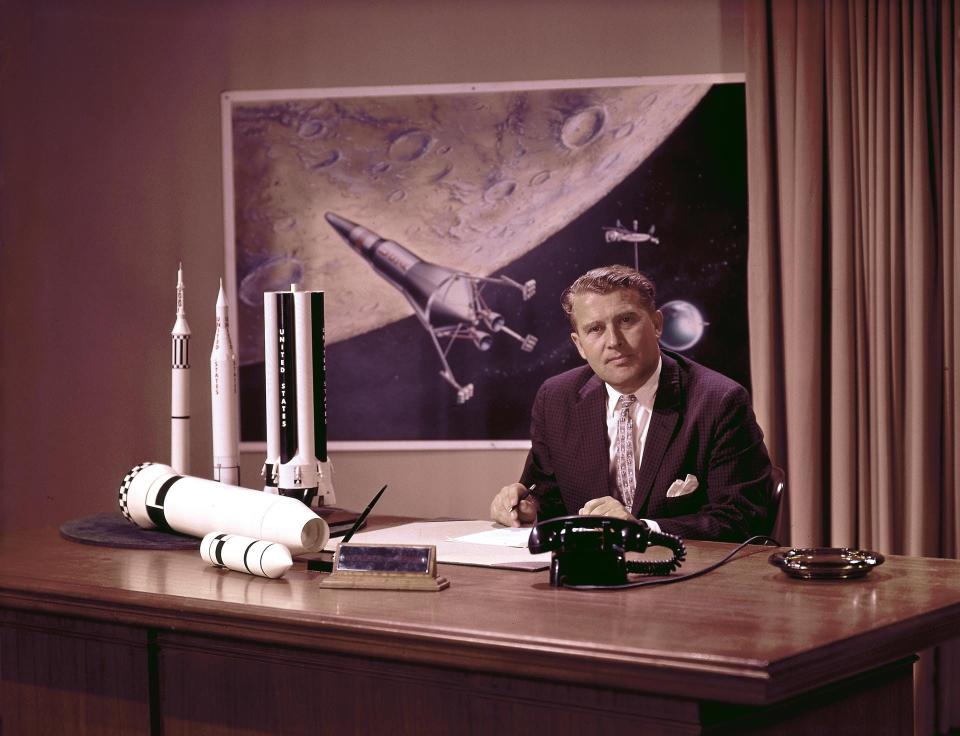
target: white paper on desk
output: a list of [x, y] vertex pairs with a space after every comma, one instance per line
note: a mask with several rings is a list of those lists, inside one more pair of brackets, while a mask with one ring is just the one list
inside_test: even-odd
[[[416, 522], [378, 530], [357, 533], [351, 539], [351, 543], [430, 545], [437, 547], [437, 559], [440, 563], [469, 565], [533, 571], [542, 570], [549, 568], [551, 553], [532, 555], [525, 548], [459, 541], [460, 537], [504, 529], [493, 521], [472, 520], [459, 521]], [[330, 538], [324, 550], [334, 551], [340, 538]]]
[[448, 541], [491, 545], [500, 547], [527, 548], [530, 532], [529, 528], [500, 527], [454, 538]]

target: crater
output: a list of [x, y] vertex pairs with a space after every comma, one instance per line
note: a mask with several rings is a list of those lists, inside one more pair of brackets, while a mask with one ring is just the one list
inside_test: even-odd
[[565, 147], [572, 150], [582, 148], [597, 138], [603, 130], [606, 122], [606, 113], [603, 107], [597, 106], [593, 106], [579, 110], [572, 114], [563, 122], [560, 135], [561, 141]]
[[299, 259], [286, 255], [282, 255], [266, 261], [255, 268], [243, 277], [239, 291], [239, 298], [246, 304], [253, 307], [263, 307], [263, 292], [287, 290], [291, 284], [298, 284], [302, 281], [304, 273], [304, 265]]
[[551, 175], [550, 171], [545, 170], [539, 172], [533, 176], [530, 180], [530, 184], [533, 186], [538, 186], [544, 183], [550, 179]]
[[325, 125], [322, 120], [312, 119], [308, 119], [300, 124], [297, 133], [301, 138], [308, 139], [314, 138], [322, 134], [325, 130]]
[[492, 185], [485, 190], [483, 197], [485, 201], [492, 203], [503, 201], [512, 195], [515, 191], [517, 186], [515, 181], [509, 180], [502, 180]]
[[418, 159], [426, 153], [433, 139], [429, 134], [422, 130], [414, 129], [401, 133], [392, 139], [389, 145], [388, 152], [389, 158], [398, 161], [410, 162]]

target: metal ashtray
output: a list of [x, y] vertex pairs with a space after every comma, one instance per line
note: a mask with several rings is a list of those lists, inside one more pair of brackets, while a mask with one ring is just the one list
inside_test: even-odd
[[863, 578], [875, 567], [883, 563], [885, 559], [883, 555], [873, 551], [844, 548], [800, 548], [772, 554], [769, 559], [770, 564], [780, 568], [786, 574], [796, 578], [822, 580]]

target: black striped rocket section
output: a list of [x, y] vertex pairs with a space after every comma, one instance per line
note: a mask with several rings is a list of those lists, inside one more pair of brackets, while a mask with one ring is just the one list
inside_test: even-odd
[[174, 335], [172, 343], [172, 368], [190, 369], [189, 356], [189, 336], [181, 335]]

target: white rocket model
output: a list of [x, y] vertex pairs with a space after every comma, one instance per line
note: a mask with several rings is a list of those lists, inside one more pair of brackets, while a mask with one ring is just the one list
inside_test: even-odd
[[211, 379], [211, 399], [213, 454], [213, 479], [229, 485], [239, 485], [239, 402], [237, 364], [229, 330], [228, 307], [221, 280], [216, 305], [216, 329], [210, 361]]
[[283, 544], [230, 534], [215, 532], [211, 532], [202, 539], [200, 546], [200, 553], [203, 560], [211, 565], [267, 578], [280, 578], [293, 564], [289, 550]]
[[171, 425], [171, 465], [178, 473], [186, 474], [190, 473], [190, 372], [189, 349], [191, 332], [185, 316], [182, 264], [178, 268], [176, 310], [176, 320], [171, 332], [172, 348]]
[[319, 551], [329, 538], [329, 528], [324, 520], [298, 500], [194, 477], [177, 475], [171, 467], [162, 464], [144, 463], [133, 468], [125, 476], [119, 488], [118, 499], [120, 510], [127, 519], [143, 529], [158, 528], [165, 531], [174, 531], [202, 538], [212, 532], [237, 535], [284, 545], [293, 554]]
[[264, 294], [267, 456], [264, 465], [265, 491], [293, 497], [315, 507], [335, 503], [331, 465], [328, 460], [326, 435], [323, 292], [301, 292], [292, 287], [288, 292], [269, 292]]

